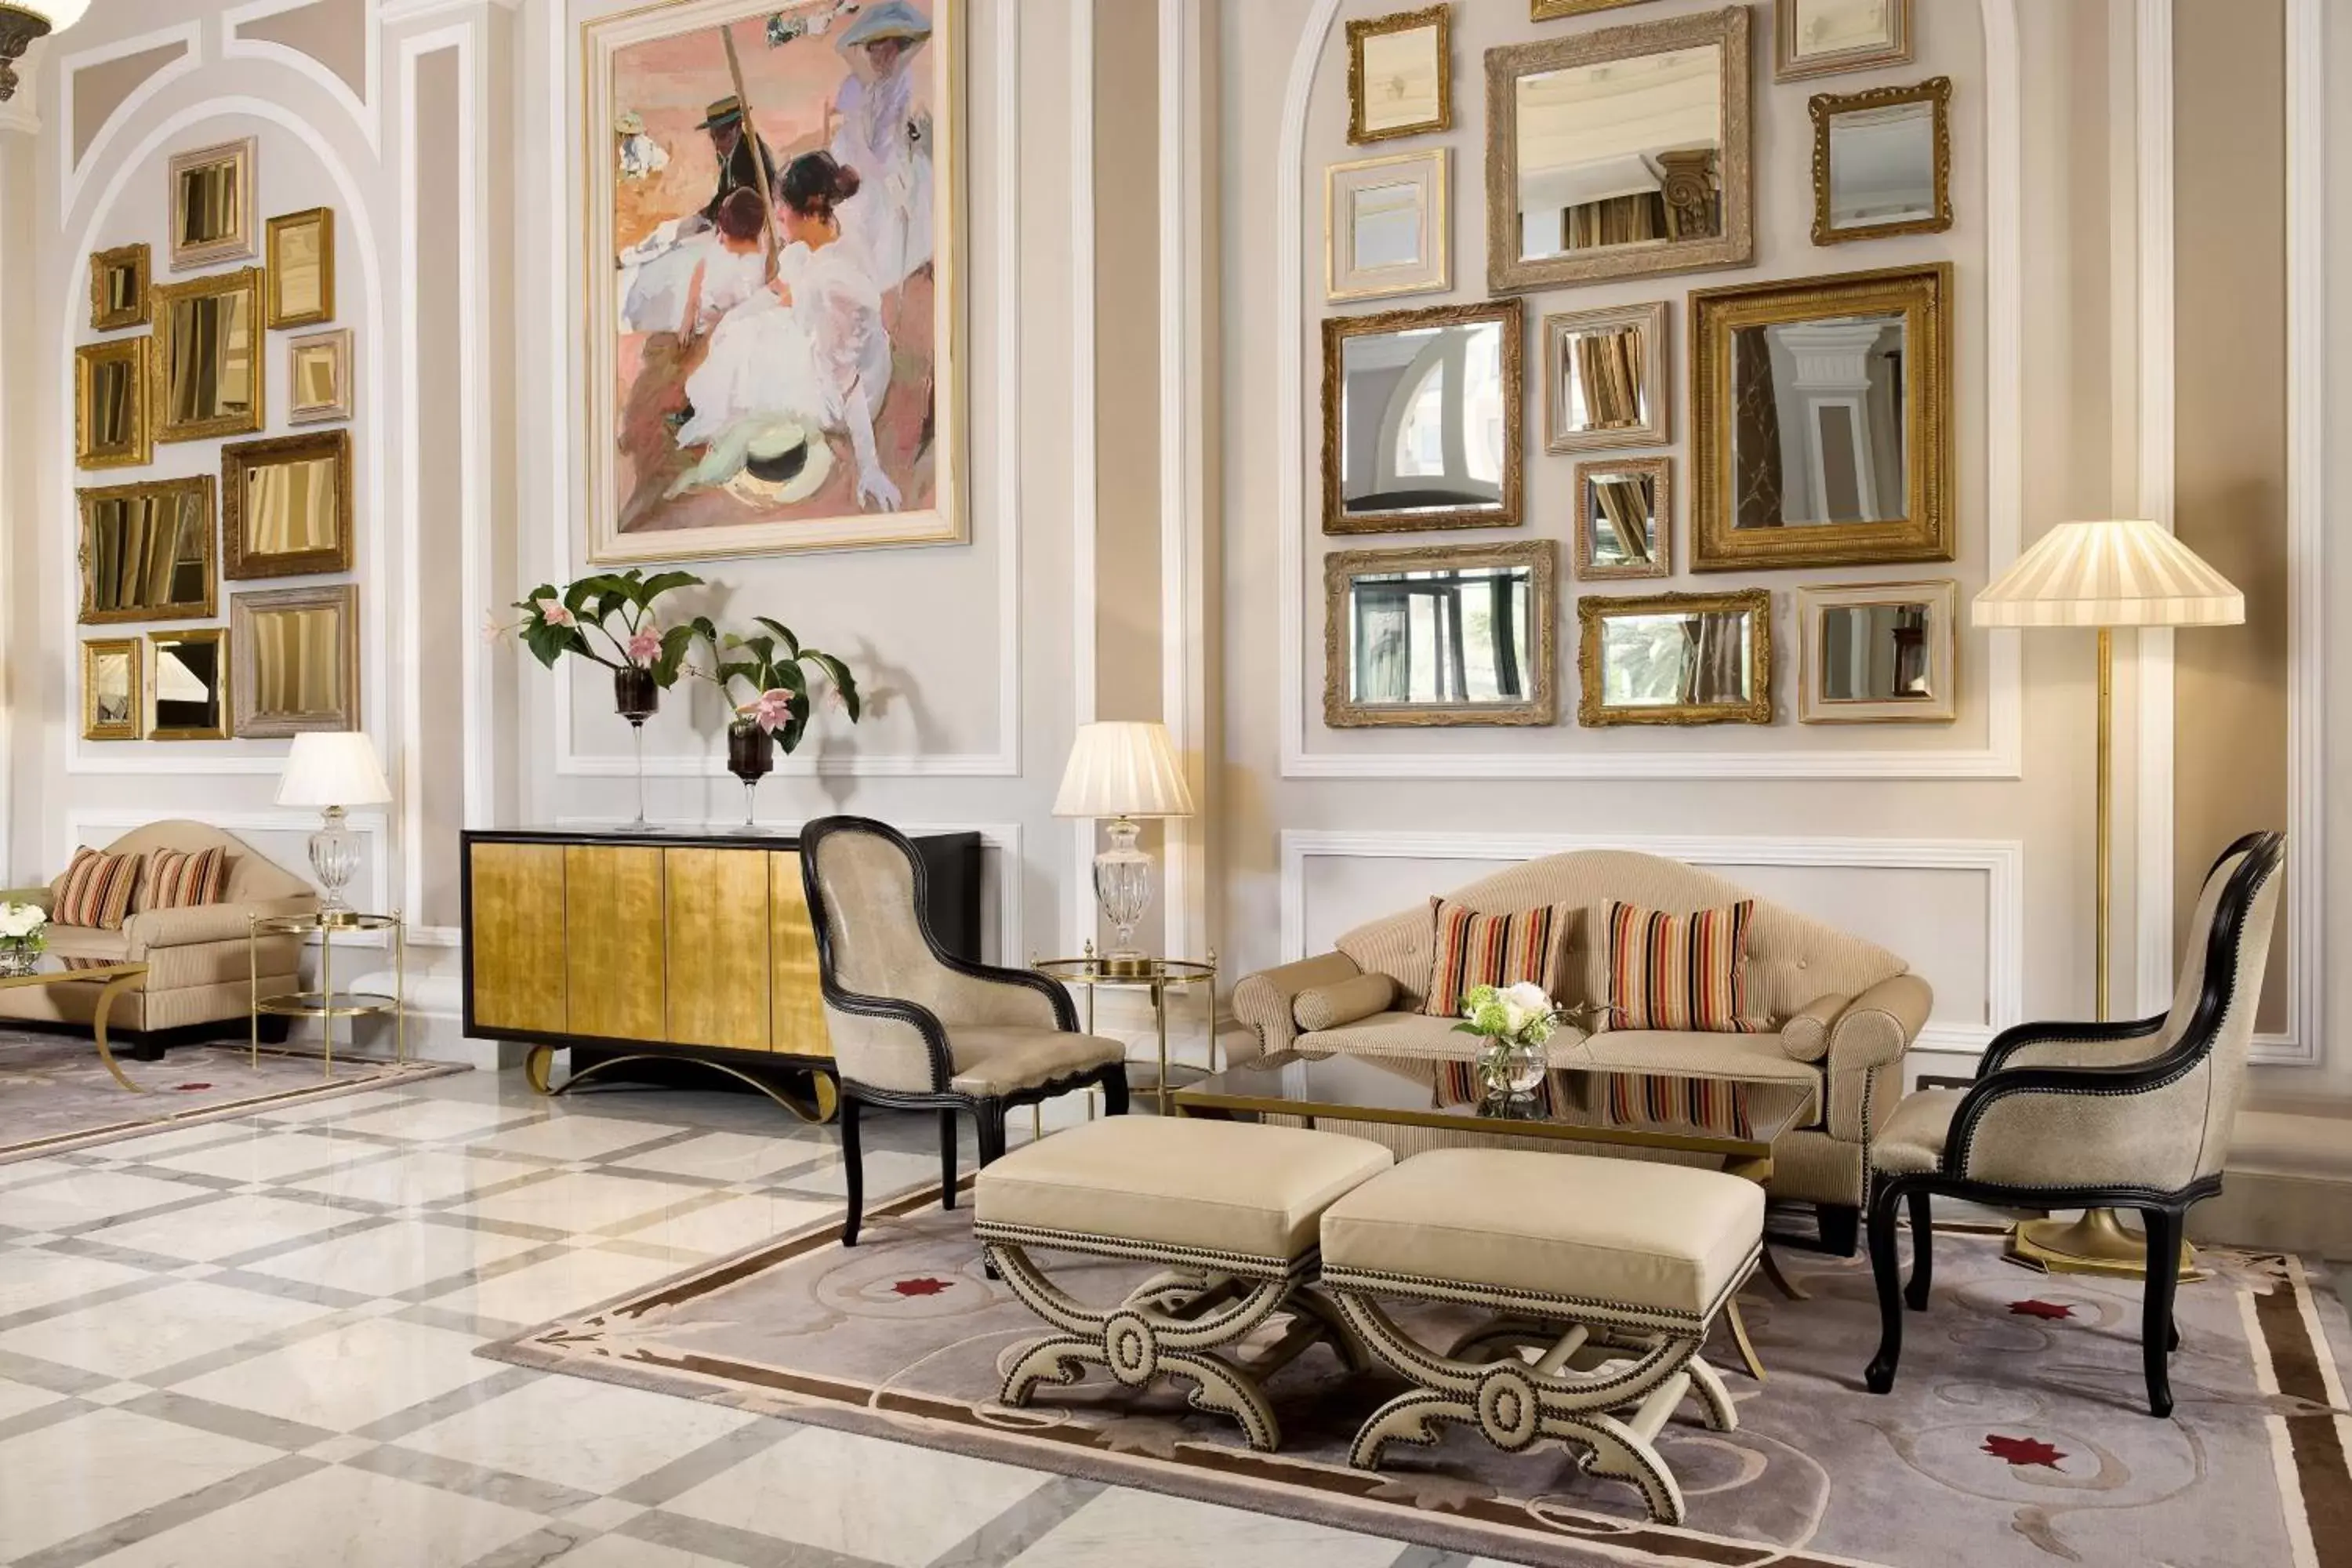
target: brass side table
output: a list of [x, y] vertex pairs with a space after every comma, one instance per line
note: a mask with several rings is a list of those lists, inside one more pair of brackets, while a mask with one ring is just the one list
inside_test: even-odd
[[1206, 962], [1155, 958], [1129, 963], [1096, 955], [1090, 942], [1085, 957], [1034, 961], [1033, 970], [1066, 984], [1084, 987], [1086, 994], [1086, 1032], [1094, 1033], [1097, 988], [1149, 992], [1152, 1002], [1157, 1031], [1157, 1074], [1153, 1087], [1160, 1114], [1171, 1114], [1169, 1043], [1169, 992], [1190, 986], [1205, 986], [1212, 1072], [1214, 1068], [1216, 1046], [1215, 993], [1216, 960], [1213, 952]]
[[[345, 911], [248, 917], [248, 956], [252, 1064], [257, 1066], [260, 1018], [265, 1016], [322, 1019], [325, 1076], [331, 1077], [335, 1019], [390, 1015], [394, 1022], [394, 1060], [404, 1061], [404, 977], [405, 928], [399, 910], [384, 915]], [[337, 933], [390, 931], [394, 952], [395, 971], [394, 993], [337, 992], [334, 987], [334, 938]], [[297, 990], [263, 996], [258, 994], [257, 937], [267, 934], [305, 936], [317, 933], [320, 947], [320, 989], [314, 991]]]

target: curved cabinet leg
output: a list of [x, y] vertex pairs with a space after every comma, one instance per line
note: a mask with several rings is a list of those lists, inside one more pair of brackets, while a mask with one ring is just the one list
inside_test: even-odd
[[542, 1096], [551, 1096], [554, 1091], [551, 1086], [551, 1070], [555, 1046], [541, 1043], [530, 1046], [523, 1064], [526, 1079], [535, 1092]]

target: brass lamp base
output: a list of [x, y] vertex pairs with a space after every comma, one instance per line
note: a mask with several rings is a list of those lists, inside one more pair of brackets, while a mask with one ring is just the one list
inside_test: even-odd
[[[2123, 1227], [2114, 1208], [2092, 1208], [2070, 1223], [2052, 1218], [2021, 1222], [2011, 1229], [2004, 1252], [2008, 1260], [2049, 1273], [2077, 1273], [2142, 1279], [2146, 1272], [2146, 1245], [2144, 1237]], [[2178, 1279], [2192, 1283], [2209, 1276], [2195, 1266], [2193, 1247], [2183, 1241]]]

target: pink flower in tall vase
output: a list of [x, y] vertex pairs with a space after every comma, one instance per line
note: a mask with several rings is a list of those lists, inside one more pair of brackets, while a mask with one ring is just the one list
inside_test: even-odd
[[642, 666], [650, 666], [662, 653], [662, 638], [658, 628], [648, 622], [631, 635], [625, 646], [627, 654], [633, 663]]
[[761, 730], [771, 733], [789, 721], [793, 710], [793, 694], [786, 689], [772, 689], [761, 693], [753, 703], [747, 705], [747, 711]]
[[534, 601], [542, 619], [548, 625], [558, 626], [571, 626], [576, 625], [574, 616], [557, 599], [551, 595]]

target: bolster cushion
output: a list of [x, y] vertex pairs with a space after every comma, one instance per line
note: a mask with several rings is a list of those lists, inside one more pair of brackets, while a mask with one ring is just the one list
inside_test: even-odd
[[1831, 1029], [1853, 999], [1846, 994], [1831, 994], [1816, 998], [1785, 1020], [1780, 1033], [1781, 1046], [1788, 1056], [1799, 1061], [1819, 1061], [1828, 1055]]
[[1366, 973], [1335, 983], [1311, 987], [1299, 993], [1293, 1000], [1293, 1016], [1299, 1028], [1312, 1033], [1354, 1023], [1387, 1010], [1394, 995], [1394, 982], [1387, 974]]

